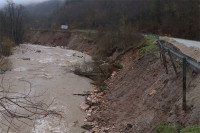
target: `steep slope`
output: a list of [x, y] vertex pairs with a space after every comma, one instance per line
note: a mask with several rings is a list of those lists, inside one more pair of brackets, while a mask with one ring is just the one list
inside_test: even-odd
[[168, 62], [169, 67], [169, 74], [165, 74], [165, 69], [162, 64], [160, 60], [156, 59], [154, 55], [152, 54], [145, 55], [144, 57], [140, 57], [138, 51], [130, 51], [123, 56], [120, 60], [120, 63], [125, 67], [117, 73], [117, 74], [106, 81], [108, 87], [108, 91], [106, 95], [103, 100], [101, 111], [96, 114], [98, 118], [97, 119], [100, 124], [99, 126], [107, 127], [109, 129], [108, 133], [116, 133], [120, 132], [127, 133], [148, 133], [155, 132], [155, 127], [163, 121], [175, 122], [185, 126], [198, 124], [200, 120], [200, 111], [199, 113], [200, 105], [200, 76], [196, 74], [189, 69], [187, 75], [187, 103], [188, 109], [186, 112], [182, 111], [182, 71], [180, 63], [176, 63], [178, 70], [179, 75], [177, 78], [171, 66], [171, 62]]
[[27, 43], [37, 44], [44, 45], [56, 46], [60, 46], [64, 47], [68, 49], [77, 50], [86, 53], [90, 55], [94, 55], [98, 52], [97, 50], [97, 46], [90, 42], [87, 42], [87, 40], [83, 39], [82, 35], [79, 33], [66, 32], [50, 31], [31, 31], [27, 32], [24, 38], [24, 42]]

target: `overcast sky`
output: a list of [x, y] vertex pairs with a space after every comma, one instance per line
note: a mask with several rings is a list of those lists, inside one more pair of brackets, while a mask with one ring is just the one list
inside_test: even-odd
[[[47, 1], [49, 0], [13, 0], [14, 3], [19, 4], [25, 5], [29, 4], [42, 2]], [[6, 0], [0, 0], [0, 7], [2, 7], [6, 4]]]

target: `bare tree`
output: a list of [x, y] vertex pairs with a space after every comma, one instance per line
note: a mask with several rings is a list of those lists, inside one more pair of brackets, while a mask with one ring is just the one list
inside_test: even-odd
[[24, 9], [22, 5], [17, 5], [11, 0], [7, 0], [7, 5], [5, 13], [7, 17], [8, 22], [6, 27], [8, 27], [9, 31], [9, 36], [13, 38], [13, 39], [17, 45], [21, 43], [22, 43], [22, 41], [24, 33], [25, 28], [24, 24], [24, 20], [25, 16], [24, 17], [25, 12], [24, 14]]

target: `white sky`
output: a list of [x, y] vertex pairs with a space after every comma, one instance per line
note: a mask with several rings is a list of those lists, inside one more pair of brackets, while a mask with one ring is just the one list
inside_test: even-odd
[[[19, 4], [25, 5], [29, 4], [42, 2], [47, 1], [49, 0], [13, 0], [14, 3]], [[6, 0], [0, 0], [0, 7], [2, 7], [6, 4]]]

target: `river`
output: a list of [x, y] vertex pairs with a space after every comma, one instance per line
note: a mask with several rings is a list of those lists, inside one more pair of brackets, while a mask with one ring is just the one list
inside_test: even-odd
[[[35, 99], [38, 101], [42, 101], [48, 104], [50, 104], [53, 100], [53, 104], [49, 108], [57, 111], [62, 113], [63, 118], [60, 120], [59, 118], [48, 116], [42, 119], [37, 120], [34, 123], [34, 125], [27, 121], [32, 126], [28, 126], [25, 124], [21, 124], [20, 122], [16, 121], [20, 128], [15, 129], [11, 127], [9, 132], [16, 132], [16, 130], [21, 133], [80, 133], [85, 131], [79, 127], [84, 123], [85, 116], [85, 112], [80, 109], [80, 104], [84, 101], [84, 97], [76, 96], [72, 94], [80, 94], [90, 90], [93, 88], [89, 79], [75, 75], [71, 70], [76, 66], [80, 66], [87, 62], [91, 62], [93, 60], [90, 56], [76, 51], [63, 49], [59, 47], [52, 47], [36, 45], [28, 44], [22, 44], [15, 48], [13, 54], [8, 59], [11, 63], [12, 69], [4, 74], [0, 74], [1, 81], [3, 82], [5, 88], [17, 92], [24, 92], [28, 91], [30, 86], [27, 82], [31, 83], [31, 91], [30, 95], [34, 97], [34, 96], [43, 95]], [[2, 133], [6, 132], [7, 128], [2, 122], [5, 122], [5, 118], [1, 117], [1, 131]], [[3, 111], [2, 107], [0, 110]]]

